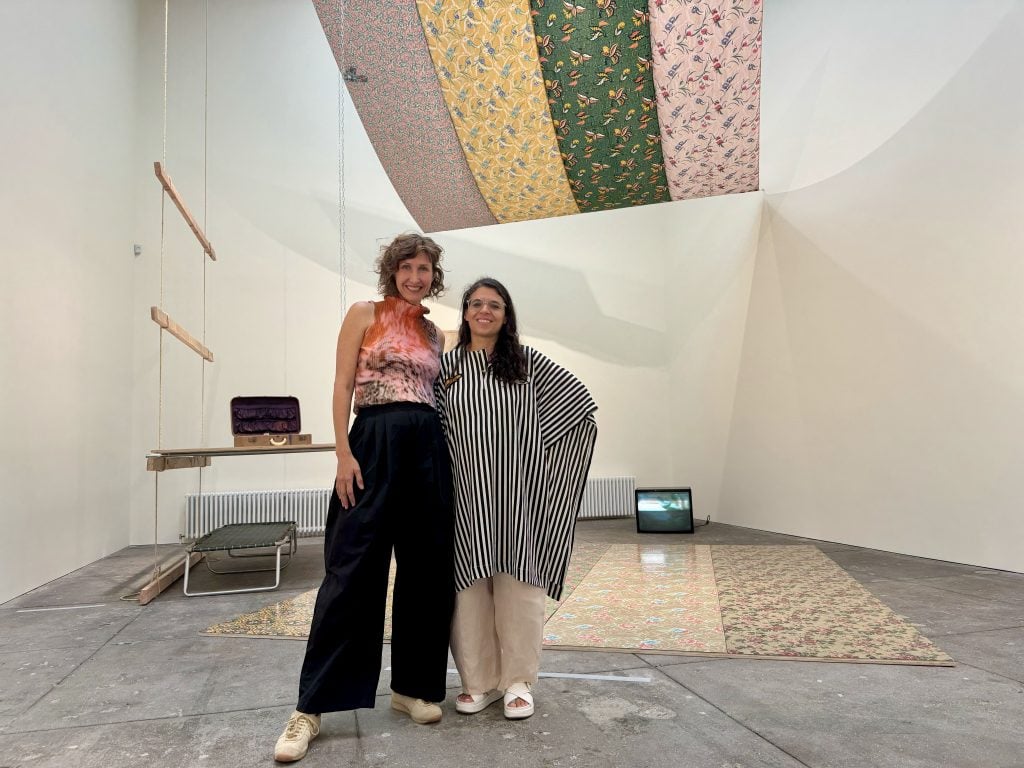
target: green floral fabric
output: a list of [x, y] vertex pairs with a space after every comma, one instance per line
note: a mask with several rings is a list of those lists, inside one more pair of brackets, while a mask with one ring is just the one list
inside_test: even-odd
[[582, 4], [583, 0], [531, 0], [538, 50], [555, 131], [572, 193], [581, 212], [648, 204], [671, 200], [665, 172], [652, 76], [649, 19], [646, 0], [596, 0]]

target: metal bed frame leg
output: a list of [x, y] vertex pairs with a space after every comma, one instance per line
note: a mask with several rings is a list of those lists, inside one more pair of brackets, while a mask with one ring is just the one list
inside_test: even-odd
[[270, 591], [275, 589], [280, 585], [281, 571], [281, 551], [285, 544], [284, 542], [276, 547], [275, 583], [270, 586], [224, 590], [197, 592], [189, 592], [188, 588], [189, 574], [190, 568], [188, 555], [185, 559], [184, 584], [183, 588], [185, 596], [204, 596], [230, 594]]
[[[188, 592], [192, 550], [187, 551], [184, 560], [184, 580], [183, 591], [185, 596], [204, 596], [247, 593], [276, 590], [280, 584], [282, 567], [281, 562], [282, 549], [287, 545], [290, 547], [288, 564], [297, 550], [297, 538], [296, 531], [293, 526], [286, 538], [270, 545], [276, 547], [275, 580], [274, 585], [248, 588], [194, 592]], [[218, 572], [210, 568], [211, 572], [223, 575], [231, 573], [244, 573], [270, 571], [270, 568], [239, 571], [233, 571]], [[231, 557], [230, 548], [228, 552]], [[207, 552], [202, 553], [208, 556]]]

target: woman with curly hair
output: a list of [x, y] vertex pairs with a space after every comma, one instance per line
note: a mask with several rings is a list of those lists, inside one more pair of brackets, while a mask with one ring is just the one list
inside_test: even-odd
[[[391, 654], [391, 707], [407, 714], [417, 723], [438, 722], [445, 693], [449, 631], [453, 599], [451, 469], [433, 392], [443, 346], [441, 331], [427, 318], [423, 299], [439, 295], [444, 288], [440, 246], [427, 236], [403, 234], [384, 248], [377, 264], [381, 301], [355, 303], [344, 317], [337, 344], [333, 406], [337, 467], [325, 531], [325, 577], [318, 592], [300, 679], [297, 707], [275, 747], [275, 759], [284, 763], [301, 759], [320, 730], [321, 713], [374, 707], [380, 670], [388, 574], [393, 549], [396, 562], [396, 578], [393, 595]], [[349, 431], [350, 411], [356, 414]]]
[[596, 438], [595, 403], [581, 381], [540, 353], [520, 344], [514, 306], [505, 286], [488, 276], [472, 283], [463, 296], [458, 346], [443, 357], [438, 389], [438, 404], [452, 461], [455, 496], [455, 586], [457, 593], [451, 636], [452, 651], [463, 685], [455, 704], [457, 712], [473, 714], [504, 698], [504, 717], [520, 720], [534, 714], [533, 687], [538, 676], [543, 634], [545, 594], [559, 600], [572, 547], [574, 527]]

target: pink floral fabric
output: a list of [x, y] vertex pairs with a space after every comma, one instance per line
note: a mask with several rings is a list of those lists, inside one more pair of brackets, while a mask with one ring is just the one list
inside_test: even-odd
[[312, 0], [341, 71], [355, 66], [357, 75], [366, 75], [367, 82], [347, 82], [349, 93], [374, 148], [397, 193], [421, 229], [432, 232], [495, 224], [496, 220], [484, 200], [469, 169], [440, 90], [424, 37], [415, 2], [372, 2], [368, 0]]
[[762, 0], [723, 0], [719, 2], [680, 2], [672, 0], [650, 0], [649, 6], [655, 92], [670, 195], [675, 200], [749, 191], [758, 189]]

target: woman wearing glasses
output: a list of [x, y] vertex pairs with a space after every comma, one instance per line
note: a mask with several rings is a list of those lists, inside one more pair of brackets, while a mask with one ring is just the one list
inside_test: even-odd
[[527, 718], [535, 711], [531, 688], [538, 678], [546, 595], [559, 600], [572, 546], [574, 525], [596, 438], [595, 403], [581, 381], [546, 357], [519, 342], [515, 312], [510, 295], [499, 281], [485, 277], [472, 284], [463, 295], [458, 346], [443, 357], [437, 399], [452, 461], [455, 492], [455, 582], [457, 596], [450, 643], [464, 689], [456, 702], [456, 711], [470, 715], [503, 698], [506, 718]]

